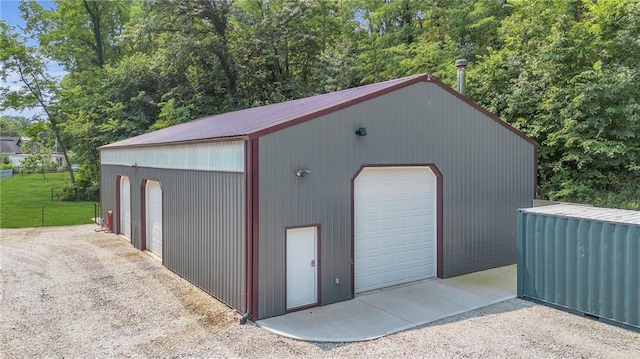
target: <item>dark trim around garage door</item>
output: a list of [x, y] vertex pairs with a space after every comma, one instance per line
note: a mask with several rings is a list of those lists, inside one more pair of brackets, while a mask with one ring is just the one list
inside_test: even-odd
[[435, 164], [431, 163], [410, 163], [408, 164], [364, 164], [356, 171], [351, 180], [351, 194], [350, 198], [351, 204], [351, 297], [355, 298], [355, 232], [354, 193], [355, 181], [358, 176], [365, 168], [378, 167], [429, 167], [436, 177], [436, 223], [437, 227], [436, 236], [436, 245], [437, 277], [442, 279], [443, 273], [443, 175]]

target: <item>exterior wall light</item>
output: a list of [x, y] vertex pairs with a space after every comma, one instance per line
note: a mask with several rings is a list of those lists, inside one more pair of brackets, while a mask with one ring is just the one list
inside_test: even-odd
[[359, 136], [367, 136], [367, 129], [363, 127], [359, 127], [355, 133], [355, 134]]
[[300, 169], [295, 172], [295, 173], [297, 177], [304, 177], [310, 174], [312, 172], [308, 169]]

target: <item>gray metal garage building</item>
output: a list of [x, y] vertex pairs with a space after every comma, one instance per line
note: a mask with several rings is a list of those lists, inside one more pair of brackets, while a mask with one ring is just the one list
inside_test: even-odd
[[156, 253], [167, 267], [239, 311], [249, 311], [253, 320], [287, 313], [292, 310], [351, 299], [358, 293], [432, 277], [448, 277], [516, 262], [516, 209], [530, 206], [535, 193], [536, 143], [429, 75], [425, 74], [282, 103], [206, 117], [101, 147], [101, 209], [115, 212], [115, 230], [130, 239], [134, 247]]

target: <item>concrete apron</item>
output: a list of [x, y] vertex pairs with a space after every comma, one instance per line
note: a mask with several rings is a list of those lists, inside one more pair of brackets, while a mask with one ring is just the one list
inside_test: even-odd
[[260, 327], [280, 335], [299, 340], [321, 342], [349, 342], [370, 340], [418, 326], [516, 297], [516, 265], [511, 265], [446, 279], [431, 279], [373, 291], [357, 295], [354, 299], [329, 305], [316, 307], [262, 320], [256, 322]]

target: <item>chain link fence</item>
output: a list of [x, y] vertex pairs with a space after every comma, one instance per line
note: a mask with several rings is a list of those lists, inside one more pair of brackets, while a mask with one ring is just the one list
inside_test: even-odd
[[96, 202], [58, 202], [52, 201], [52, 203], [35, 206], [4, 206], [0, 207], [0, 228], [42, 227], [47, 226], [59, 226], [95, 223], [102, 224], [101, 216], [102, 217], [100, 204]]

